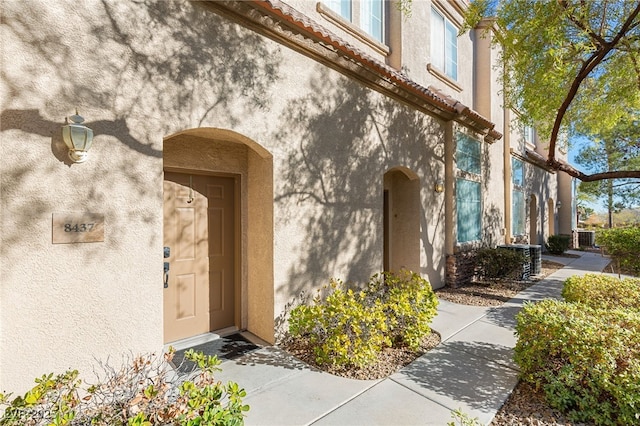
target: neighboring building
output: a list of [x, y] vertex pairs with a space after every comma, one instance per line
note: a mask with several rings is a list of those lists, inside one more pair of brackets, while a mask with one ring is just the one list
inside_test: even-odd
[[[571, 223], [558, 216], [572, 205], [571, 179], [536, 166], [535, 155], [543, 146], [525, 138], [510, 111], [503, 110], [496, 52], [479, 29], [458, 37], [466, 1], [415, 1], [409, 18], [390, 3], [370, 0], [350, 1], [139, 1], [5, 0], [2, 4], [2, 85], [0, 193], [0, 390], [24, 391], [36, 376], [73, 367], [89, 373], [96, 360], [128, 353], [162, 350], [164, 344], [214, 331], [246, 330], [271, 343], [288, 304], [302, 292], [315, 289], [333, 277], [360, 283], [378, 271], [405, 268], [417, 271], [437, 288], [463, 278], [464, 253], [475, 248], [515, 242], [542, 243], [552, 233], [571, 233]], [[77, 107], [95, 136], [85, 163], [71, 162], [61, 129]]]

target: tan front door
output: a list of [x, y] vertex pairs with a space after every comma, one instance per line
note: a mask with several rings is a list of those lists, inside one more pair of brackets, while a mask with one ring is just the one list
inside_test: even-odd
[[235, 313], [235, 201], [235, 179], [227, 177], [218, 177], [169, 172], [165, 172], [164, 188], [164, 246], [170, 249], [168, 277], [164, 292], [164, 342], [170, 342], [234, 325]]

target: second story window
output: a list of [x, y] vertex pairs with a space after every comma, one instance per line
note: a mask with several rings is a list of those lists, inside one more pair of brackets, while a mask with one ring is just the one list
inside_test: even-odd
[[360, 17], [362, 29], [377, 40], [383, 42], [383, 0], [361, 0], [360, 6], [361, 10]]
[[385, 13], [384, 0], [323, 0], [323, 3], [332, 11], [346, 21], [357, 27], [373, 39], [381, 43], [385, 42], [384, 38], [385, 30], [384, 24], [385, 18]]
[[535, 138], [534, 132], [534, 128], [530, 126], [525, 126], [523, 131], [524, 135], [525, 142], [532, 145], [535, 145], [535, 141], [534, 136]]
[[351, 0], [325, 0], [325, 2], [329, 8], [338, 14], [343, 18], [349, 21], [352, 21]]
[[457, 80], [457, 28], [440, 13], [436, 9], [431, 9], [431, 63], [451, 79]]

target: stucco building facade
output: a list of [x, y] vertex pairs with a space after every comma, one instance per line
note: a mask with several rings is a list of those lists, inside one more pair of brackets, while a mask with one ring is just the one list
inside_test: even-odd
[[[1, 168], [0, 174], [0, 389], [22, 392], [42, 373], [76, 368], [89, 373], [96, 360], [134, 352], [159, 352], [165, 344], [211, 331], [245, 329], [268, 342], [274, 342], [287, 305], [302, 292], [310, 292], [333, 277], [360, 283], [376, 272], [406, 268], [421, 273], [435, 288], [445, 285], [458, 254], [474, 248], [523, 241], [541, 245], [550, 234], [571, 232], [571, 180], [534, 165], [531, 155], [544, 153], [540, 137], [528, 140], [513, 113], [502, 108], [500, 76], [494, 67], [497, 53], [479, 28], [458, 37], [465, 0], [413, 2], [411, 16], [404, 15], [391, 2], [357, 1], [138, 1], [2, 0]], [[72, 163], [60, 129], [76, 109], [95, 136], [86, 162]], [[70, 242], [70, 234], [82, 233], [89, 221], [103, 230], [93, 241]], [[522, 178], [514, 183], [513, 168], [522, 169]]]

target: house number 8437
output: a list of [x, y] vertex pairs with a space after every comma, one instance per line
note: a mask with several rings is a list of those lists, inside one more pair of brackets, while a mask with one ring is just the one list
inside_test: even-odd
[[95, 224], [96, 223], [83, 223], [77, 224], [65, 223], [64, 226], [64, 232], [89, 232], [94, 228]]

